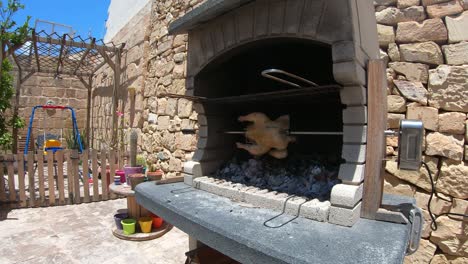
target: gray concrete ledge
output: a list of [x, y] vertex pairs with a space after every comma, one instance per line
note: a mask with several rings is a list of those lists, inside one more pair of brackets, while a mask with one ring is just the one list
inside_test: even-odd
[[[279, 214], [275, 211], [250, 207], [210, 193], [195, 189], [182, 183], [162, 185], [156, 185], [150, 181], [137, 186], [136, 191], [137, 202], [147, 209], [159, 215], [178, 228], [205, 244], [242, 263], [359, 263], [375, 264], [380, 263], [403, 263], [408, 237], [408, 226], [404, 225], [361, 219], [351, 228], [310, 220], [300, 217], [280, 228], [268, 228], [262, 224], [267, 220]], [[291, 220], [291, 216], [287, 215], [269, 223], [275, 225]], [[398, 198], [402, 200], [393, 199], [389, 204], [402, 203], [412, 203], [412, 200]]]
[[249, 2], [251, 2], [254, 0], [207, 0], [202, 4], [175, 21], [169, 25], [168, 33], [172, 35], [187, 33], [188, 31], [205, 22], [215, 18], [229, 11]]

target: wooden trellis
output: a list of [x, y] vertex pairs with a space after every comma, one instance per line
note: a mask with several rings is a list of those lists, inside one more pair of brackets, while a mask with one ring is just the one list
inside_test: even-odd
[[[118, 106], [118, 91], [120, 87], [120, 79], [121, 57], [125, 44], [117, 46], [113, 44], [106, 44], [101, 40], [97, 40], [91, 37], [84, 39], [79, 36], [73, 37], [67, 34], [61, 36], [56, 33], [49, 34], [44, 31], [36, 32], [33, 29], [31, 33], [22, 44], [16, 45], [9, 43], [2, 43], [8, 47], [5, 56], [11, 57], [17, 66], [18, 72], [16, 87], [16, 100], [14, 108], [14, 114], [18, 115], [18, 109], [21, 85], [29, 78], [36, 73], [45, 73], [54, 74], [56, 78], [62, 75], [76, 76], [88, 90], [87, 105], [87, 116], [86, 129], [87, 141], [89, 142], [91, 104], [92, 78], [99, 69], [107, 64], [113, 71], [115, 77], [114, 79], [112, 105], [114, 114]], [[117, 116], [113, 114], [112, 125], [112, 140], [117, 139]], [[14, 146], [13, 153], [16, 153], [17, 149], [18, 129], [13, 129]]]

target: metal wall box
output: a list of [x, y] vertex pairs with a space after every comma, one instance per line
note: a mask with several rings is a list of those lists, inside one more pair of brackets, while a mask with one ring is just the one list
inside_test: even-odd
[[424, 130], [422, 121], [418, 120], [401, 120], [400, 123], [399, 142], [398, 165], [399, 169], [408, 170], [419, 170], [421, 165], [422, 157], [422, 149]]

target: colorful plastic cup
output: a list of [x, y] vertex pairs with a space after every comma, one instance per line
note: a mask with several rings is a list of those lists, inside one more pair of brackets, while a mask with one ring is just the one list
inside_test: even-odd
[[127, 218], [128, 218], [128, 214], [126, 213], [118, 213], [114, 215], [114, 218], [117, 229], [122, 230], [123, 228], [121, 221]]
[[114, 184], [116, 185], [120, 185], [121, 183], [121, 177], [119, 176], [114, 176]]
[[153, 219], [150, 217], [140, 217], [139, 220], [139, 224], [140, 228], [143, 233], [150, 233], [151, 231]]
[[136, 220], [134, 219], [129, 218], [121, 221], [121, 223], [123, 227], [123, 231], [125, 235], [130, 235], [135, 233]]
[[150, 214], [150, 215], [152, 219], [152, 226], [157, 229], [161, 227], [163, 223], [163, 218], [160, 217], [156, 215], [152, 214]]

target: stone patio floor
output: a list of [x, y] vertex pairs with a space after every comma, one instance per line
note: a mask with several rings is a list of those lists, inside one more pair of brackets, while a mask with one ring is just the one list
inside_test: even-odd
[[109, 201], [85, 204], [41, 208], [15, 209], [8, 212], [1, 210], [0, 219], [0, 263], [4, 264], [11, 263], [119, 263], [136, 263], [179, 264], [185, 261], [185, 253], [188, 249], [188, 236], [176, 227], [162, 237], [150, 241], [136, 242], [121, 240], [113, 236], [112, 229], [114, 225], [113, 214], [118, 210], [126, 207], [126, 199], [118, 199]]

